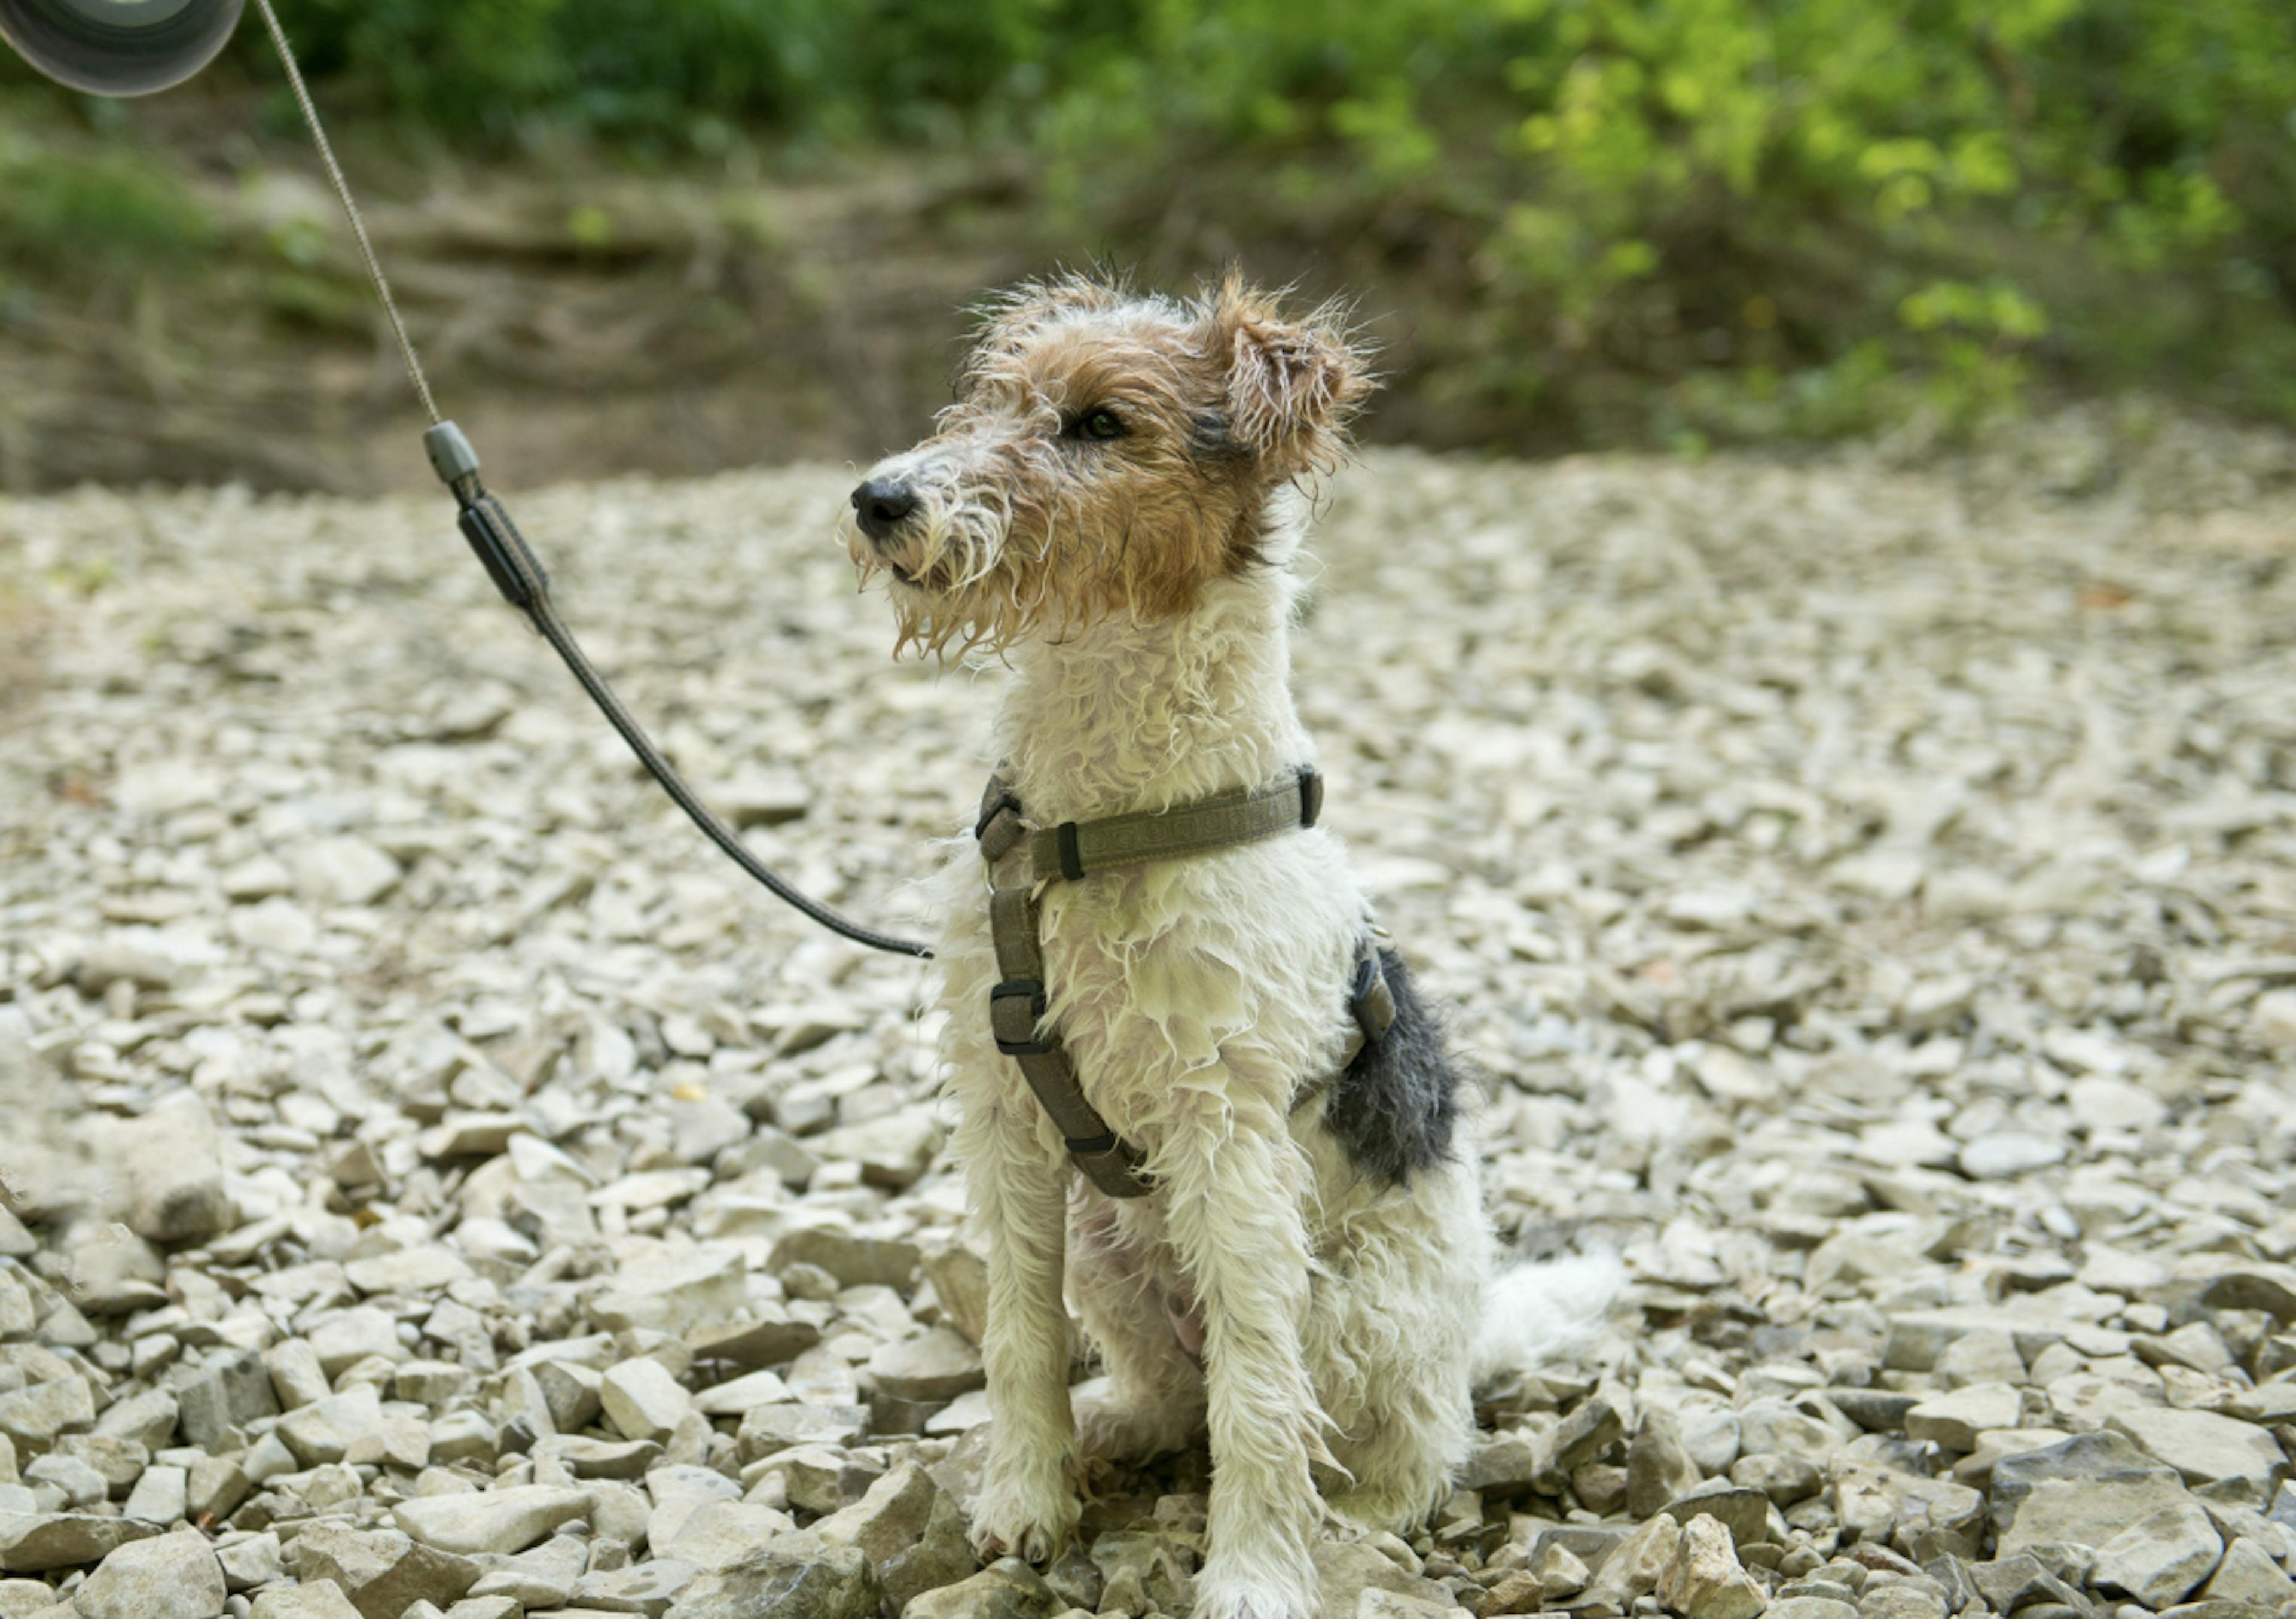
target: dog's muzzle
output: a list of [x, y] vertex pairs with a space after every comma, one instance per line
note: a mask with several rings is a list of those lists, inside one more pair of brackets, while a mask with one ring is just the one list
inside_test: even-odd
[[909, 486], [900, 480], [882, 477], [867, 480], [854, 490], [850, 497], [858, 527], [872, 542], [881, 546], [892, 539], [918, 507], [919, 500]]

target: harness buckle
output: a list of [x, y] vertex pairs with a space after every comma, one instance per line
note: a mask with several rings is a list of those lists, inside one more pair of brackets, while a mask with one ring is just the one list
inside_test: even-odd
[[1298, 772], [1301, 807], [1300, 826], [1304, 829], [1314, 828], [1319, 820], [1324, 796], [1324, 782], [1319, 771], [1314, 766], [1302, 766]]
[[1020, 801], [1010, 791], [995, 795], [983, 803], [974, 828], [974, 835], [978, 841], [983, 837], [998, 814], [1009, 810], [1017, 816], [1022, 809]]
[[1024, 840], [1028, 832], [1018, 801], [1008, 795], [989, 810], [976, 829], [977, 845], [987, 867], [993, 868], [1011, 851]]
[[[990, 991], [992, 1030], [999, 1053], [1010, 1056], [1045, 1056], [1059, 1048], [1058, 1033], [1037, 1039], [1036, 1031], [1048, 1004], [1041, 981], [1021, 979], [999, 982]], [[1008, 1010], [1008, 1003], [1024, 1003]]]
[[1386, 981], [1375, 946], [1369, 946], [1358, 959], [1349, 1007], [1367, 1047], [1382, 1044], [1396, 1021], [1397, 1012], [1392, 989]]

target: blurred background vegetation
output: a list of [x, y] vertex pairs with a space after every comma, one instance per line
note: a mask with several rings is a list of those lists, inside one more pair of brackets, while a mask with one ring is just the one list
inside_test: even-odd
[[[943, 391], [961, 300], [982, 284], [1063, 259], [1104, 257], [1179, 286], [1234, 257], [1262, 277], [1355, 294], [1394, 382], [1372, 436], [1505, 449], [1815, 439], [1886, 429], [1948, 439], [2062, 398], [2136, 397], [2296, 423], [2296, 6], [2284, 0], [279, 0], [356, 175], [376, 192], [420, 327], [453, 380], [525, 412], [571, 395], [592, 415], [527, 445], [535, 471], [647, 465], [678, 471], [800, 452], [867, 456], [913, 434]], [[135, 473], [359, 483], [372, 468], [249, 449], [250, 425], [350, 432], [406, 406], [374, 365], [373, 321], [294, 135], [277, 69], [252, 21], [229, 62], [170, 96], [123, 107], [72, 98], [0, 64], [0, 480]], [[124, 448], [62, 453], [65, 389]]]

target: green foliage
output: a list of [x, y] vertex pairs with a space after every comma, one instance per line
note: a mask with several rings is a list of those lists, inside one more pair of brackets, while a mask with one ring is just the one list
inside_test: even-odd
[[[317, 71], [380, 108], [414, 114], [450, 136], [504, 138], [567, 126], [657, 150], [717, 149], [745, 125], [832, 144], [1025, 142], [1046, 157], [1046, 196], [1073, 231], [1107, 240], [1104, 198], [1162, 186], [1263, 228], [1284, 217], [1442, 248], [1462, 268], [1472, 395], [1588, 425], [1581, 377], [1661, 395], [1677, 429], [1733, 433], [1735, 417], [1849, 429], [1917, 400], [1962, 422], [2012, 401], [2032, 372], [2114, 383], [2190, 366], [2192, 348], [2259, 331], [2276, 364], [2296, 354], [2296, 8], [2284, 0], [286, 0], [282, 8]], [[2116, 322], [2103, 305], [2133, 298], [2176, 308], [2174, 317]]]
[[196, 263], [215, 243], [214, 224], [204, 210], [177, 185], [129, 152], [107, 150], [90, 154], [66, 152], [0, 123], [0, 265], [86, 284], [115, 280], [167, 266], [184, 268]]
[[[418, 123], [446, 141], [496, 151], [567, 131], [651, 159], [724, 152], [759, 135], [771, 151], [1023, 148], [1038, 154], [1045, 238], [1139, 254], [1156, 220], [1199, 220], [1201, 243], [1284, 242], [1416, 313], [1413, 363], [1441, 372], [1444, 408], [1580, 439], [1850, 431], [1915, 408], [1964, 425], [2013, 404], [2034, 378], [2088, 388], [2141, 382], [2296, 418], [2296, 6], [2284, 0], [278, 0], [286, 23], [333, 108]], [[157, 260], [205, 239], [196, 214], [128, 162], [30, 160], [0, 147], [0, 245], [48, 262]], [[258, 29], [239, 42], [248, 70], [277, 83]], [[610, 218], [574, 220], [577, 239], [603, 247]]]

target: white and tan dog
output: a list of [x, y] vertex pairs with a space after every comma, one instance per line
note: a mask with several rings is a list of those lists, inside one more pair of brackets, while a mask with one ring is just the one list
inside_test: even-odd
[[[1601, 1308], [1596, 1272], [1515, 1273], [1498, 1288], [1454, 1068], [1396, 957], [1386, 955], [1396, 1024], [1345, 1072], [1351, 980], [1374, 915], [1338, 837], [1320, 825], [1236, 847], [1048, 883], [1040, 899], [1047, 1026], [1058, 1030], [1089, 1103], [1143, 1156], [1150, 1196], [1111, 1199], [1078, 1177], [1047, 1114], [990, 1032], [989, 991], [999, 978], [979, 854], [955, 851], [939, 889], [949, 1084], [963, 1109], [957, 1143], [990, 1259], [988, 1380], [996, 1426], [973, 1535], [982, 1554], [1051, 1557], [1078, 1525], [1080, 1460], [1147, 1458], [1209, 1434], [1214, 1474], [1197, 1613], [1210, 1619], [1301, 1619], [1316, 1609], [1311, 1542], [1326, 1508], [1359, 1525], [1406, 1531], [1442, 1499], [1470, 1441], [1476, 1377], [1532, 1358]], [[1003, 777], [1038, 826], [1155, 810], [1288, 780], [1316, 758], [1290, 694], [1289, 631], [1308, 504], [1300, 485], [1344, 457], [1346, 422], [1373, 386], [1338, 321], [1323, 312], [1296, 322], [1235, 280], [1193, 302], [1139, 296], [1095, 278], [1025, 285], [996, 301], [935, 436], [876, 465], [856, 493], [845, 538], [865, 575], [887, 574], [904, 646], [996, 648], [1014, 670], [996, 729]], [[1105, 1393], [1072, 1409], [1066, 1290], [1106, 1371]]]

